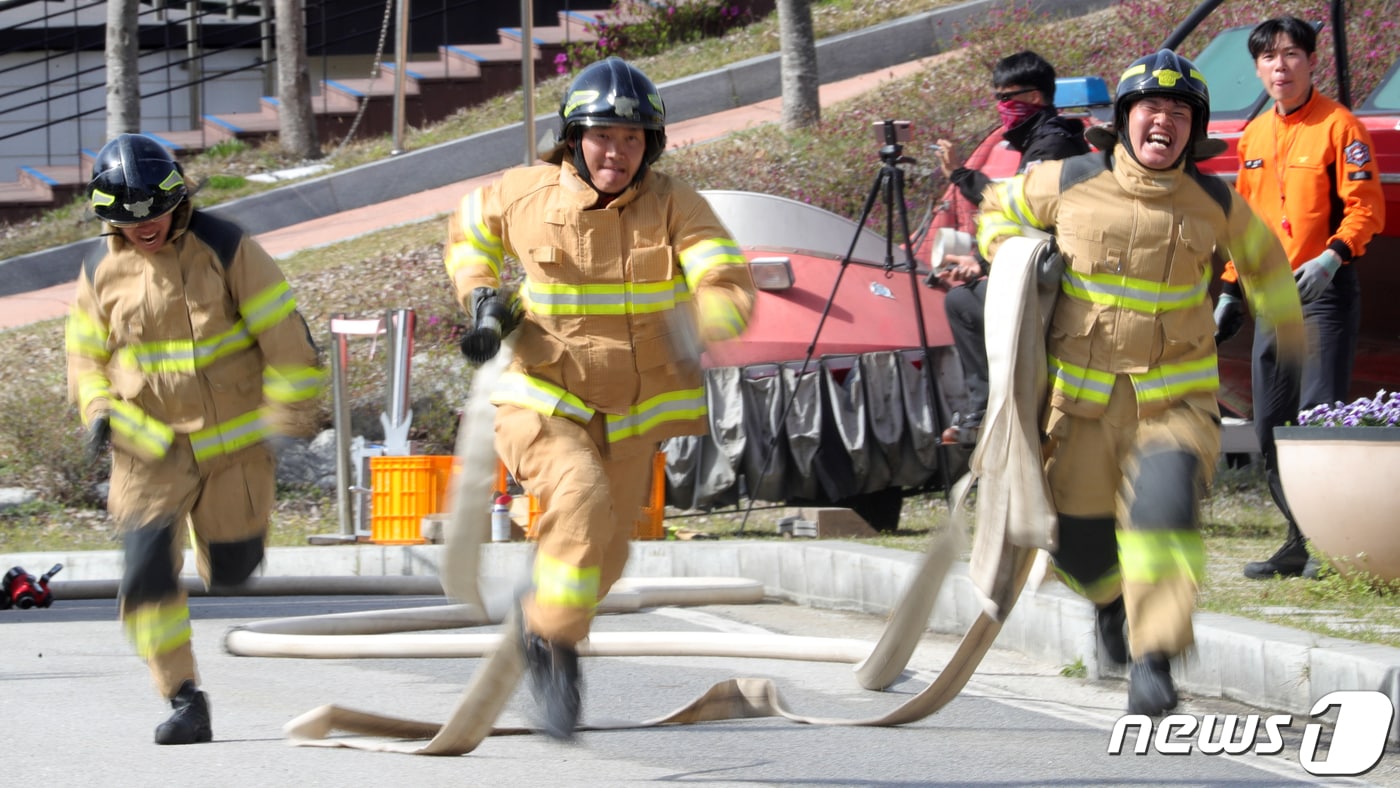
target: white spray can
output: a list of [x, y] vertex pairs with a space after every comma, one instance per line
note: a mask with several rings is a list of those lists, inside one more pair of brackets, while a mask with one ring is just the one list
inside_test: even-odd
[[510, 510], [511, 496], [507, 494], [501, 494], [494, 501], [491, 511], [491, 537], [493, 542], [509, 542], [511, 538], [511, 519]]

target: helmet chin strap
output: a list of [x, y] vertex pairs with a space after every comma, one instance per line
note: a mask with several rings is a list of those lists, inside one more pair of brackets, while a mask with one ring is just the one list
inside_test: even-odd
[[572, 151], [572, 158], [574, 166], [580, 177], [589, 187], [597, 191], [597, 188], [593, 181], [582, 151], [579, 138], [575, 137], [570, 143], [570, 147]]
[[[576, 137], [569, 142], [572, 153], [572, 161], [581, 179], [591, 188], [600, 194], [604, 194], [593, 181], [581, 148], [580, 138]], [[645, 175], [649, 166], [644, 160], [631, 180], [624, 189], [629, 188], [640, 181]], [[612, 197], [616, 194], [610, 194], [606, 196]]]

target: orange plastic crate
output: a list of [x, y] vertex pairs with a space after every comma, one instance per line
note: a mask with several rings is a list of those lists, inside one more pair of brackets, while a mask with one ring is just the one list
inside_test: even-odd
[[640, 540], [664, 540], [666, 535], [663, 522], [665, 514], [665, 471], [666, 455], [662, 452], [656, 452], [653, 461], [653, 477], [649, 504], [643, 508], [643, 517], [635, 522], [633, 538]]
[[[665, 540], [664, 518], [665, 514], [665, 467], [666, 457], [664, 452], [657, 452], [653, 461], [653, 478], [649, 503], [643, 509], [643, 516], [635, 522], [633, 538], [639, 540]], [[527, 495], [529, 504], [526, 537], [535, 540], [538, 536], [538, 521], [541, 509], [535, 496]], [[507, 472], [503, 464], [498, 462], [497, 479], [497, 490], [504, 490], [507, 482]]]
[[422, 517], [443, 511], [454, 460], [454, 456], [419, 455], [415, 456], [370, 457], [371, 483], [371, 541], [380, 544], [426, 544], [421, 534]]

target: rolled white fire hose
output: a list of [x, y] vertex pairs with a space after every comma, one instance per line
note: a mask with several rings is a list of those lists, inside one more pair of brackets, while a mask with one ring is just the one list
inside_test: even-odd
[[[476, 671], [446, 723], [414, 721], [332, 705], [318, 707], [289, 722], [283, 729], [295, 744], [443, 755], [470, 753], [489, 735], [522, 732], [493, 726], [515, 689], [524, 667], [520, 624], [503, 594], [484, 594], [478, 584], [479, 547], [489, 529], [488, 501], [495, 460], [489, 391], [509, 360], [510, 342], [506, 342], [497, 358], [477, 371], [459, 437], [457, 454], [462, 464], [454, 494], [442, 580], [443, 590], [461, 605], [257, 622], [229, 631], [224, 644], [233, 655], [316, 658], [489, 657]], [[934, 540], [876, 644], [838, 639], [720, 633], [595, 633], [579, 645], [581, 656], [724, 656], [854, 662], [858, 682], [867, 689], [884, 689], [900, 675], [926, 629], [936, 597], [952, 564], [967, 542], [966, 500], [974, 479], [964, 476], [953, 489], [951, 526]], [[769, 716], [815, 725], [884, 726], [906, 724], [936, 713], [962, 690], [996, 637], [1034, 564], [1035, 546], [1011, 544], [1013, 529], [1002, 526], [996, 539], [978, 538], [971, 561], [992, 584], [979, 590], [999, 604], [991, 605], [974, 621], [938, 678], [902, 705], [879, 717], [851, 719], [803, 716], [788, 709], [770, 679], [738, 678], [720, 682], [689, 704], [651, 720], [583, 727], [598, 730]], [[646, 580], [624, 578], [600, 610], [615, 610], [615, 605], [724, 604], [759, 601], [763, 588], [753, 581], [709, 578]], [[1034, 298], [1034, 274], [1019, 275], [1032, 264], [1039, 242], [1011, 238], [998, 255], [993, 269], [1007, 271], [1003, 299]], [[1012, 456], [1010, 462], [1036, 466], [1008, 469], [991, 462], [984, 469], [979, 496], [1037, 476], [1038, 459], [1023, 455]], [[984, 432], [1025, 429], [1025, 420], [1015, 407], [991, 408]], [[469, 627], [502, 622], [507, 623], [502, 634], [401, 634], [413, 630]], [[1016, 360], [1016, 354], [988, 348], [994, 376], [1011, 372], [997, 367]], [[1040, 491], [1024, 490], [1010, 494], [1034, 497]], [[370, 738], [331, 737], [336, 731]]]

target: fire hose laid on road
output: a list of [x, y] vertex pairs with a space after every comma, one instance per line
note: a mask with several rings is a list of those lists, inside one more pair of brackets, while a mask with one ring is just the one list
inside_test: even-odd
[[[614, 729], [773, 716], [813, 725], [888, 726], [912, 723], [939, 711], [961, 691], [994, 641], [1030, 574], [1037, 549], [1053, 547], [1056, 523], [1041, 467], [1038, 420], [1045, 384], [1043, 326], [1054, 296], [1037, 292], [1037, 267], [1044, 242], [1021, 237], [1002, 244], [988, 288], [988, 312], [1019, 317], [986, 325], [992, 388], [982, 438], [971, 459], [971, 471], [953, 487], [951, 526], [934, 539], [876, 644], [839, 639], [722, 633], [594, 633], [578, 646], [583, 656], [730, 656], [857, 663], [854, 672], [861, 687], [883, 691], [901, 674], [924, 632], [943, 581], [966, 543], [968, 494], [978, 482], [977, 530], [969, 568], [984, 607], [935, 681], [900, 706], [879, 717], [853, 719], [804, 716], [785, 707], [776, 685], [768, 679], [738, 678], [719, 682], [690, 703], [667, 714], [641, 722], [586, 726], [582, 730]], [[284, 730], [295, 744], [439, 755], [468, 754], [488, 736], [527, 731], [494, 726], [525, 669], [520, 624], [508, 594], [484, 595], [478, 582], [480, 542], [488, 530], [487, 509], [474, 503], [489, 500], [495, 460], [489, 390], [509, 360], [509, 345], [477, 371], [456, 446], [463, 471], [457, 474], [441, 579], [443, 591], [460, 604], [439, 607], [261, 621], [231, 630], [225, 637], [226, 650], [240, 656], [341, 658], [402, 657], [485, 657], [445, 723], [420, 722], [332, 705], [318, 707], [289, 722]], [[600, 607], [600, 613], [670, 604], [734, 604], [760, 601], [764, 589], [754, 581], [727, 578], [623, 579]], [[501, 634], [409, 634], [416, 630], [482, 626], [505, 622]], [[331, 737], [336, 731], [358, 737]]]

